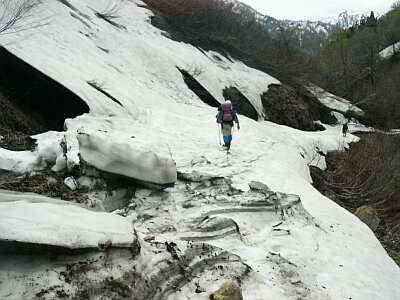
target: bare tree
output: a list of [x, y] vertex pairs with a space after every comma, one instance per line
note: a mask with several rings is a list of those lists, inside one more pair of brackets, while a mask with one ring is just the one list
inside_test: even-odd
[[4, 33], [10, 30], [17, 30], [21, 29], [21, 21], [28, 17], [33, 8], [38, 5], [40, 0], [0, 0], [0, 34]]

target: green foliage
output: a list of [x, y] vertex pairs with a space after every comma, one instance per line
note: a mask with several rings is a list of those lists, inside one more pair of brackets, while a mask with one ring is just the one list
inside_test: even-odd
[[362, 137], [361, 141], [353, 145], [349, 151], [336, 154], [336, 159], [328, 171], [318, 176], [315, 181], [319, 183], [319, 189], [333, 200], [353, 213], [360, 207], [367, 205], [376, 209], [382, 222], [376, 233], [378, 237], [393, 258], [400, 264], [400, 223], [400, 172], [400, 135], [380, 134], [371, 134]]
[[392, 77], [399, 73], [400, 69], [396, 57], [388, 62], [382, 62], [378, 54], [381, 50], [400, 41], [400, 1], [395, 4], [390, 12], [378, 19], [373, 12], [368, 16], [363, 16], [360, 21], [349, 21], [347, 15], [343, 16], [343, 23], [348, 25], [348, 29], [340, 29], [331, 36], [331, 41], [325, 48], [319, 58], [319, 68], [312, 80], [323, 87], [338, 95], [352, 100], [360, 105], [367, 113], [367, 118], [373, 126], [386, 127], [394, 126], [400, 128], [400, 114], [399, 110], [400, 86], [395, 83], [396, 79]]

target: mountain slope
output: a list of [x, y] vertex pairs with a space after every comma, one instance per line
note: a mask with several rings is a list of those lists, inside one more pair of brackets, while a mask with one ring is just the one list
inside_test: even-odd
[[306, 21], [280, 20], [268, 15], [264, 15], [251, 8], [251, 7], [236, 0], [235, 5], [236, 10], [240, 13], [246, 12], [255, 15], [258, 21], [265, 26], [266, 30], [274, 37], [278, 37], [285, 32], [284, 34], [288, 37], [293, 37], [297, 39], [297, 43], [296, 46], [310, 54], [317, 53], [321, 50], [323, 45], [328, 41], [329, 35], [336, 30], [336, 25], [330, 23], [319, 21]]
[[[149, 299], [208, 299], [209, 293], [195, 294], [195, 282], [213, 288], [227, 277], [243, 276], [242, 287], [245, 299], [297, 299], [301, 297], [313, 299], [396, 299], [400, 293], [400, 271], [370, 231], [364, 224], [315, 190], [311, 183], [309, 165], [326, 166], [321, 154], [359, 140], [353, 135], [341, 139], [339, 126], [328, 126], [324, 132], [305, 132], [268, 122], [259, 122], [239, 115], [242, 131], [236, 132], [231, 156], [218, 147], [218, 127], [215, 122], [216, 109], [205, 104], [187, 87], [178, 68], [192, 71], [196, 78], [219, 102], [223, 102], [223, 90], [228, 86], [234, 86], [246, 96], [261, 116], [263, 111], [260, 95], [267, 91], [270, 84], [280, 84], [275, 78], [215, 52], [200, 50], [188, 44], [172, 41], [150, 23], [151, 12], [139, 1], [116, 1], [118, 18], [107, 19], [109, 0], [63, 0], [43, 3], [38, 18], [53, 16], [49, 25], [1, 37], [8, 50], [71, 90], [85, 101], [91, 109], [89, 113], [66, 121], [66, 132], [50, 132], [35, 136], [40, 147], [33, 155], [52, 166], [62, 154], [57, 143], [65, 135], [68, 145], [68, 161], [79, 165], [77, 134], [99, 135], [110, 142], [132, 139], [158, 155], [171, 155], [183, 180], [163, 193], [140, 191], [133, 200], [136, 208], [129, 211], [128, 218], [134, 223], [143, 246], [137, 271], [155, 286]], [[20, 298], [26, 295], [28, 286], [31, 294], [54, 284], [67, 286], [71, 283], [45, 272], [23, 269], [24, 277], [0, 268], [0, 295]], [[143, 239], [149, 235], [172, 252], [174, 242], [181, 250], [174, 253], [189, 253], [196, 271], [189, 281], [177, 281], [180, 288], [172, 291], [170, 286], [159, 285], [152, 273], [161, 270], [173, 279], [179, 266], [154, 264], [161, 255]], [[198, 265], [199, 255], [194, 258], [187, 240], [204, 242], [215, 250], [211, 255], [220, 257], [223, 273], [217, 264], [213, 270]], [[247, 190], [252, 180], [263, 182], [278, 193], [268, 196]], [[206, 173], [211, 179], [203, 184], [188, 183], [188, 177]], [[271, 202], [265, 203], [266, 199], [280, 203], [282, 215], [276, 213]], [[215, 191], [208, 189], [207, 184], [217, 180]], [[114, 269], [110, 276], [116, 281], [120, 274]], [[118, 261], [122, 270], [130, 264]], [[30, 279], [39, 285], [27, 286]], [[27, 153], [12, 153], [14, 158]], [[205, 235], [211, 227], [214, 235]], [[158, 288], [169, 293], [157, 294]], [[275, 227], [280, 221], [282, 226], [280, 231]], [[191, 206], [186, 203], [187, 197], [191, 197]], [[225, 237], [232, 229], [237, 233]], [[71, 296], [78, 292], [71, 287]], [[262, 210], [253, 209], [261, 203]], [[0, 256], [0, 263], [6, 260]]]

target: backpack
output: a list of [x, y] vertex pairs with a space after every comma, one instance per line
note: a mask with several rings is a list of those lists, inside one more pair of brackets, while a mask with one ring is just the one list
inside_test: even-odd
[[222, 106], [223, 117], [223, 121], [225, 122], [229, 122], [233, 121], [233, 108], [231, 103], [227, 102], [225, 102]]

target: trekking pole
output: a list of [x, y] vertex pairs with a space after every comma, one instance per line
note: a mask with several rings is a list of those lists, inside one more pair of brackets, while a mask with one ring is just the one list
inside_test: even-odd
[[220, 124], [217, 124], [218, 128], [219, 143], [220, 147], [222, 145], [221, 140], [221, 129]]

